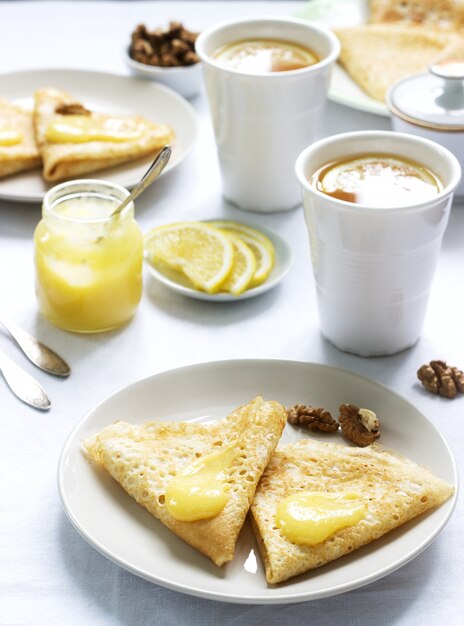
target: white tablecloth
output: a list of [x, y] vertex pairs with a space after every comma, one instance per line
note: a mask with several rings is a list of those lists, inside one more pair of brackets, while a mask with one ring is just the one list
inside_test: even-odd
[[[100, 400], [127, 384], [151, 374], [190, 363], [247, 357], [296, 359], [338, 366], [371, 378], [404, 395], [434, 422], [446, 437], [458, 463], [464, 460], [464, 396], [449, 402], [426, 393], [416, 381], [415, 372], [421, 364], [438, 357], [463, 368], [464, 208], [454, 206], [445, 239], [422, 338], [414, 348], [392, 357], [366, 359], [342, 353], [320, 337], [307, 240], [301, 208], [286, 214], [250, 216], [254, 221], [279, 232], [292, 243], [295, 258], [290, 273], [281, 286], [266, 295], [229, 306], [190, 301], [146, 280], [144, 297], [135, 319], [122, 331], [105, 335], [77, 336], [57, 330], [38, 316], [33, 287], [32, 233], [40, 217], [39, 206], [0, 201], [0, 302], [21, 324], [68, 358], [74, 370], [70, 380], [55, 380], [31, 366], [4, 333], [0, 333], [0, 347], [45, 385], [53, 401], [52, 411], [43, 415], [19, 403], [0, 380], [1, 483], [0, 512], [0, 625], [156, 624], [191, 625], [274, 624], [430, 625], [440, 623], [452, 626], [464, 623], [464, 594], [463, 507], [461, 501], [446, 528], [426, 551], [395, 573], [356, 591], [312, 602], [268, 607], [232, 605], [182, 595], [143, 580], [123, 570], [90, 547], [69, 522], [60, 503], [56, 485], [57, 459], [69, 431]], [[0, 72], [58, 67], [102, 70], [127, 75], [121, 53], [134, 26], [141, 21], [152, 27], [177, 17], [196, 30], [225, 18], [239, 15], [292, 14], [298, 4], [290, 2], [0, 2]], [[137, 202], [137, 217], [143, 230], [168, 221], [214, 217], [240, 219], [247, 216], [222, 201], [212, 130], [203, 94], [192, 102], [200, 121], [200, 138], [193, 152], [182, 166], [160, 181]], [[389, 120], [330, 103], [325, 118], [324, 134], [357, 129], [389, 129]]]

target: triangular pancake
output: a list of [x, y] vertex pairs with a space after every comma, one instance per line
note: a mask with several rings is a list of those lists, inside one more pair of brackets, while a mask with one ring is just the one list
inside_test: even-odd
[[[267, 582], [277, 583], [330, 562], [376, 539], [448, 499], [454, 491], [452, 486], [433, 475], [429, 470], [398, 454], [375, 444], [365, 448], [352, 447], [307, 439], [279, 447], [272, 457], [260, 481], [251, 509], [253, 526], [265, 567]], [[300, 491], [333, 492], [353, 492], [359, 495], [367, 509], [366, 516], [355, 524], [339, 530], [320, 543], [312, 546], [290, 542], [275, 524], [276, 507], [284, 498]]]
[[[174, 134], [171, 128], [164, 124], [156, 124], [140, 116], [135, 115], [115, 116], [88, 110], [72, 96], [63, 91], [53, 88], [45, 88], [37, 91], [35, 97], [34, 121], [36, 138], [43, 160], [43, 177], [50, 182], [70, 178], [75, 178], [85, 174], [117, 165], [148, 155], [154, 156], [165, 146], [174, 142]], [[94, 140], [77, 143], [73, 142], [52, 142], [47, 137], [47, 130], [51, 124], [57, 121], [67, 122], [75, 117], [89, 119], [99, 127], [116, 127], [123, 129], [141, 131], [137, 137], [122, 141]]]
[[418, 27], [388, 24], [371, 24], [335, 29], [334, 31], [341, 43], [340, 63], [355, 82], [371, 97], [383, 102], [388, 88], [399, 79], [415, 73], [426, 72], [429, 65], [447, 49], [459, 45], [459, 36], [453, 33]]
[[0, 178], [22, 171], [31, 169], [36, 167], [41, 164], [41, 159], [37, 145], [35, 140], [32, 119], [32, 113], [22, 108], [11, 103], [5, 99], [0, 98], [0, 132], [4, 129], [14, 130], [21, 136], [21, 142], [10, 145], [2, 145], [0, 142]]
[[[232, 559], [236, 542], [250, 506], [258, 482], [279, 440], [286, 421], [286, 410], [279, 404], [258, 398], [237, 409], [228, 417], [213, 424], [206, 424], [183, 422], [150, 422], [140, 425], [133, 425], [121, 421], [107, 427], [83, 444], [90, 458], [104, 467], [138, 503], [143, 506], [176, 534], [220, 566]], [[164, 502], [167, 486], [176, 475], [201, 457], [236, 444], [238, 453], [227, 471], [225, 480], [229, 486], [227, 503], [220, 513], [209, 519], [185, 522], [174, 519], [167, 510]]]
[[403, 0], [400, 2], [392, 2], [392, 0], [369, 0], [368, 5], [368, 13], [369, 21], [373, 23], [398, 23], [418, 25], [442, 29], [460, 30], [464, 28], [464, 2], [461, 0], [429, 0]]

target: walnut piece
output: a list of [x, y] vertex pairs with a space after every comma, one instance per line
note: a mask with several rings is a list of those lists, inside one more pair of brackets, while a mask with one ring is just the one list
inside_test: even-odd
[[360, 447], [364, 447], [371, 444], [380, 437], [380, 423], [375, 413], [367, 409], [360, 409], [356, 406], [352, 404], [342, 404], [339, 409], [340, 414], [338, 419], [343, 433], [345, 437]]
[[91, 112], [82, 105], [83, 104], [70, 102], [71, 103], [64, 103], [57, 105], [55, 109], [55, 113], [63, 115], [91, 115]]
[[359, 414], [360, 420], [363, 425], [369, 432], [378, 431], [380, 427], [380, 423], [375, 413], [369, 409], [359, 408]]
[[287, 410], [288, 421], [295, 425], [299, 424], [304, 425], [311, 430], [319, 430], [323, 432], [333, 432], [337, 431], [339, 426], [336, 420], [332, 417], [330, 413], [323, 408], [318, 408], [307, 405], [295, 405]]
[[195, 52], [195, 41], [198, 34], [188, 30], [179, 22], [171, 21], [167, 29], [158, 28], [150, 32], [144, 24], [139, 24], [131, 35], [131, 43], [129, 51], [130, 57], [141, 63], [154, 66], [169, 67], [188, 66], [199, 62], [199, 58]]
[[456, 367], [448, 366], [445, 361], [438, 360], [434, 360], [427, 364], [421, 366], [417, 372], [417, 376], [425, 388], [432, 393], [451, 399], [455, 398], [458, 392], [464, 393], [464, 373]]

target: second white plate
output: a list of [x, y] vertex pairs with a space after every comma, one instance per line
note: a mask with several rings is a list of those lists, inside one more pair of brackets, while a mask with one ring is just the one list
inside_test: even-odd
[[[298, 11], [297, 16], [330, 27], [344, 27], [364, 23], [366, 19], [366, 10], [367, 4], [365, 0], [310, 0]], [[388, 117], [389, 111], [385, 104], [372, 98], [363, 91], [338, 62], [333, 68], [328, 95], [329, 99], [345, 106], [370, 113]]]
[[[157, 123], [166, 123], [172, 127], [176, 136], [172, 156], [163, 174], [180, 164], [188, 154], [197, 137], [197, 120], [193, 109], [187, 101], [171, 89], [150, 81], [93, 71], [51, 69], [40, 71], [24, 71], [0, 75], [0, 96], [27, 107], [32, 107], [34, 92], [39, 88], [52, 86], [67, 91], [92, 109], [111, 114], [131, 115], [139, 114]], [[0, 199], [28, 202], [41, 202], [46, 191], [55, 184], [44, 181], [39, 168], [0, 180]], [[153, 159], [152, 157], [144, 157], [136, 161], [93, 173], [86, 177], [108, 180], [130, 189], [139, 181]]]
[[[91, 545], [118, 565], [150, 581], [184, 593], [227, 602], [277, 604], [311, 600], [345, 592], [367, 584], [392, 572], [412, 559], [428, 546], [448, 521], [456, 502], [457, 494], [442, 506], [408, 523], [366, 546], [325, 566], [276, 586], [267, 585], [253, 533], [247, 523], [241, 532], [233, 561], [221, 569], [178, 538], [127, 495], [110, 476], [87, 462], [80, 447], [83, 440], [118, 419], [139, 423], [150, 419], [172, 421], [212, 421], [224, 417], [233, 409], [259, 394], [289, 406], [299, 403], [323, 406], [336, 415], [340, 404], [348, 402], [374, 409], [382, 421], [381, 443], [428, 467], [438, 476], [457, 486], [456, 466], [447, 444], [434, 425], [409, 402], [382, 386], [346, 371], [316, 364], [273, 360], [235, 360], [199, 364], [155, 375], [119, 391], [92, 410], [71, 433], [61, 455], [58, 471], [59, 490], [64, 507], [72, 523]], [[295, 441], [306, 436], [307, 431], [287, 424], [282, 437], [283, 442]], [[317, 437], [325, 441], [344, 441], [339, 435], [324, 435]]]

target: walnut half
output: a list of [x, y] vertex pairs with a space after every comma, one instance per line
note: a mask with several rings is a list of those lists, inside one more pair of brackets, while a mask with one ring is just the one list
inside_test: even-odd
[[339, 409], [340, 413], [339, 418], [341, 429], [345, 437], [360, 447], [364, 447], [371, 444], [380, 437], [380, 423], [375, 413], [368, 409], [360, 409], [356, 406], [352, 404], [342, 404]]
[[299, 424], [304, 425], [311, 430], [319, 430], [323, 432], [333, 432], [337, 431], [339, 426], [336, 420], [332, 417], [330, 413], [323, 408], [318, 408], [307, 405], [295, 405], [287, 410], [288, 421], [295, 425]]
[[433, 360], [428, 364], [421, 366], [417, 372], [417, 376], [425, 388], [432, 393], [451, 399], [455, 398], [458, 392], [464, 393], [464, 373], [456, 367], [448, 366], [445, 361], [437, 360]]

